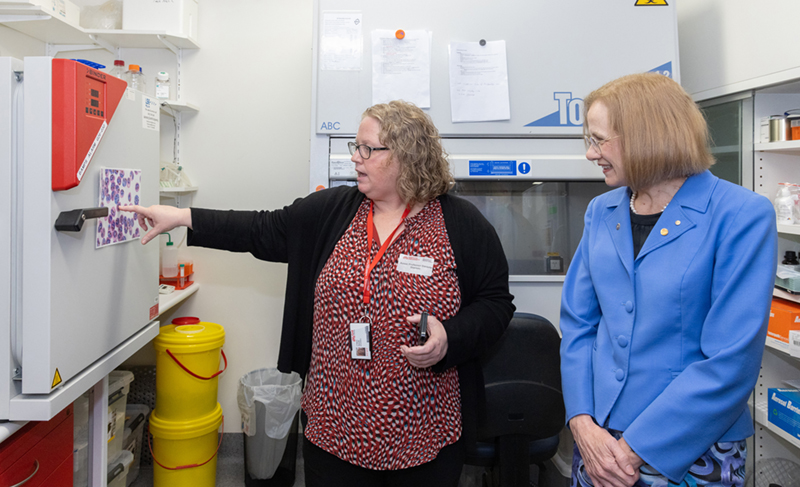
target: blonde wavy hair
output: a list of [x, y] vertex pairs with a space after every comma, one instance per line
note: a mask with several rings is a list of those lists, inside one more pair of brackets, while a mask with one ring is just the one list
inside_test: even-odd
[[386, 104], [378, 104], [369, 108], [363, 113], [362, 118], [371, 117], [377, 120], [380, 125], [378, 137], [381, 144], [389, 148], [394, 159], [399, 165], [399, 175], [397, 183], [397, 190], [402, 199], [410, 204], [428, 202], [447, 192], [455, 182], [450, 171], [446, 153], [442, 148], [440, 136], [430, 117], [414, 104], [402, 101], [392, 101]]
[[[612, 81], [592, 92], [584, 100], [586, 114], [594, 103], [601, 102], [607, 109], [610, 127], [620, 139], [623, 169], [628, 187], [634, 192], [662, 181], [701, 173], [716, 163], [709, 149], [709, 132], [704, 116], [691, 98], [676, 81], [657, 73], [640, 73], [622, 77]], [[584, 116], [584, 133], [588, 135], [588, 120]]]

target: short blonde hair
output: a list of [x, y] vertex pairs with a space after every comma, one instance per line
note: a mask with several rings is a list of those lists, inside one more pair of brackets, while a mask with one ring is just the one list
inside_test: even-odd
[[411, 204], [420, 202], [425, 203], [447, 192], [454, 182], [445, 153], [442, 147], [439, 134], [430, 117], [414, 104], [402, 101], [392, 101], [387, 104], [378, 104], [369, 108], [363, 113], [362, 118], [371, 117], [380, 123], [379, 142], [390, 149], [393, 157], [399, 165], [399, 175], [397, 183], [397, 190], [402, 199]]
[[[589, 94], [585, 99], [585, 114], [597, 102], [602, 102], [608, 113], [610, 127], [620, 139], [623, 169], [628, 186], [634, 191], [649, 187], [662, 181], [700, 173], [711, 167], [715, 161], [709, 150], [709, 132], [704, 116], [691, 98], [676, 81], [657, 73], [642, 73], [625, 76], [610, 82]], [[588, 133], [588, 120], [584, 116], [584, 133]]]

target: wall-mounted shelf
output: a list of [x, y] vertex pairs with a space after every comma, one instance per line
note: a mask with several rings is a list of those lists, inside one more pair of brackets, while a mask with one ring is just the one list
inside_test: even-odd
[[189, 187], [180, 187], [160, 188], [160, 195], [166, 195], [183, 194], [196, 192], [198, 190], [198, 186], [193, 186]]
[[107, 30], [85, 29], [86, 34], [95, 35], [105, 40], [118, 48], [155, 48], [159, 49], [165, 47], [165, 40], [178, 48], [195, 49], [199, 48], [197, 41], [189, 37], [177, 34], [172, 34], [162, 31], [137, 31]]
[[169, 310], [185, 300], [195, 293], [200, 287], [199, 283], [195, 282], [184, 290], [176, 290], [172, 293], [167, 295], [159, 295], [159, 316], [160, 316]]
[[770, 152], [794, 155], [800, 155], [800, 140], [794, 140], [790, 141], [780, 142], [758, 143], [754, 144], [754, 151]]
[[800, 225], [788, 224], [777, 224], [777, 232], [783, 234], [800, 235]]
[[[797, 302], [795, 303], [800, 303], [800, 295], [790, 293], [778, 288], [773, 288], [773, 296], [790, 301]], [[787, 350], [788, 352], [788, 347]]]
[[776, 435], [788, 442], [796, 448], [800, 448], [800, 439], [796, 438], [782, 429], [774, 425], [768, 421], [768, 401], [766, 400], [756, 402], [754, 417], [757, 423], [773, 432]]
[[103, 48], [113, 52], [120, 48], [168, 48], [173, 51], [184, 48], [193, 49], [200, 48], [196, 40], [183, 35], [157, 31], [132, 31], [84, 29], [67, 21], [63, 18], [54, 14], [44, 7], [19, 3], [9, 4], [0, 3], [0, 23], [10, 28], [51, 45], [63, 47], [54, 49], [56, 52], [97, 48]]
[[196, 105], [189, 103], [175, 101], [165, 100], [161, 102], [161, 112], [170, 116], [174, 116], [174, 112], [185, 113], [196, 113], [200, 110]]

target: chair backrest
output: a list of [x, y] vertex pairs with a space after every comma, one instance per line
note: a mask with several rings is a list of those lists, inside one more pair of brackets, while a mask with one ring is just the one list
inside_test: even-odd
[[481, 358], [484, 377], [486, 406], [486, 417], [479, 420], [478, 439], [483, 440], [511, 434], [529, 435], [532, 440], [552, 437], [564, 427], [565, 411], [561, 388], [560, 359], [560, 337], [556, 329], [548, 320], [538, 315], [516, 312], [510, 324], [498, 343]]

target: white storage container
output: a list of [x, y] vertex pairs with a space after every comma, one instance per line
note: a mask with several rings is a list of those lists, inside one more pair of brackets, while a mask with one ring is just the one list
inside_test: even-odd
[[176, 0], [172, 2], [166, 2], [158, 0], [123, 0], [123, 11], [122, 26], [123, 30], [165, 31], [170, 34], [181, 34], [193, 39], [197, 39], [198, 0]]
[[130, 486], [137, 478], [141, 461], [141, 453], [144, 439], [143, 436], [145, 423], [150, 411], [148, 405], [132, 404], [128, 404], [126, 408], [126, 413], [125, 428], [123, 438], [123, 448], [128, 451], [134, 454], [133, 462], [128, 472], [126, 486]]
[[127, 400], [130, 384], [134, 378], [133, 373], [128, 371], [115, 371], [110, 372], [108, 380], [109, 381], [108, 418], [107, 436], [108, 444], [108, 453], [107, 458], [114, 458], [122, 449]]
[[107, 487], [125, 487], [128, 473], [134, 458], [134, 454], [126, 450], [122, 450], [108, 463], [107, 472]]

